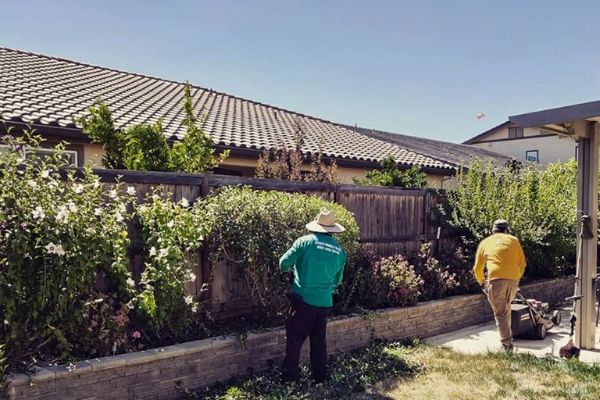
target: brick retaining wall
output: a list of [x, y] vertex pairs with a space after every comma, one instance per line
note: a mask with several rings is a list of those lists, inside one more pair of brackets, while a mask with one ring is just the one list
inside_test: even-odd
[[[79, 362], [70, 370], [63, 366], [44, 368], [32, 376], [20, 375], [9, 377], [8, 399], [44, 400], [49, 399], [169, 399], [177, 397], [176, 381], [186, 388], [197, 388], [228, 379], [233, 376], [266, 369], [271, 364], [280, 362], [285, 350], [285, 331], [278, 328], [261, 333], [250, 333], [242, 340], [237, 337], [215, 338], [184, 343], [167, 347]], [[412, 307], [380, 310], [367, 316], [356, 316], [331, 320], [328, 325], [328, 349], [330, 353], [355, 349], [366, 345], [372, 337], [394, 340], [417, 336], [428, 337], [491, 320], [491, 310], [483, 295], [464, 295], [428, 302]], [[573, 282], [570, 278], [540, 282], [522, 286], [522, 292], [527, 297], [533, 297], [555, 303], [572, 294]], [[307, 356], [305, 343], [304, 358]]]

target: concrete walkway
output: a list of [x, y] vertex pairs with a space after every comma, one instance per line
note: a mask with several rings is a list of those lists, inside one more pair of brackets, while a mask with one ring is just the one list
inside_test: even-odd
[[[426, 342], [433, 345], [447, 347], [459, 352], [467, 354], [474, 354], [499, 351], [500, 347], [499, 337], [496, 328], [495, 323], [492, 321], [488, 323], [468, 327], [455, 331], [426, 339]], [[517, 353], [529, 353], [539, 357], [544, 357], [548, 356], [559, 357], [559, 349], [568, 342], [570, 309], [561, 309], [562, 321], [561, 326], [552, 328], [548, 333], [544, 340], [529, 340], [517, 339], [513, 342]], [[600, 363], [600, 343], [596, 345], [596, 350], [583, 350], [580, 355], [580, 360], [587, 363]], [[600, 341], [600, 328], [597, 328], [596, 338]]]

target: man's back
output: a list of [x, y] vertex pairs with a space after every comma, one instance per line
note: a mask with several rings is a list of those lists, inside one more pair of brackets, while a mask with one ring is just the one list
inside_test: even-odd
[[516, 237], [505, 233], [495, 233], [482, 241], [479, 245], [476, 255], [475, 266], [474, 270], [478, 282], [483, 282], [483, 267], [487, 266], [489, 280], [504, 279], [518, 280], [522, 277], [526, 263], [524, 253], [519, 241]]
[[312, 233], [298, 239], [290, 249], [280, 258], [280, 265], [284, 271], [295, 265], [294, 282], [292, 290], [302, 296], [305, 302], [311, 305], [321, 307], [331, 307], [331, 295], [337, 285], [341, 282], [346, 255], [336, 239], [329, 235], [317, 233]]

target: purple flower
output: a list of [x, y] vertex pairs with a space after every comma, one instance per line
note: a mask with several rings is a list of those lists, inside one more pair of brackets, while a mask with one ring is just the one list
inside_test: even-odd
[[20, 225], [21, 229], [26, 230], [28, 226], [29, 225], [25, 222], [22, 222]]

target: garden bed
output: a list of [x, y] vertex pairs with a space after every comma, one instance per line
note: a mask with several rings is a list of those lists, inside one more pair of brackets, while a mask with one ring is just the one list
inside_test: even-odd
[[[8, 398], [33, 400], [50, 399], [123, 399], [170, 399], [178, 396], [176, 386], [183, 388], [198, 388], [254, 371], [264, 370], [279, 363], [285, 349], [285, 329], [277, 328], [258, 333], [249, 333], [189, 342], [161, 348], [83, 361], [74, 364], [49, 367], [40, 369], [33, 375], [14, 375], [9, 377]], [[413, 337], [428, 337], [487, 321], [491, 319], [491, 311], [483, 295], [463, 295], [422, 303], [413, 307], [386, 309], [332, 320], [328, 325], [328, 349], [330, 353], [347, 351], [365, 346], [374, 338], [397, 340]], [[573, 279], [556, 279], [537, 282], [522, 286], [523, 294], [556, 303], [572, 293]], [[307, 357], [306, 344], [303, 356]]]

